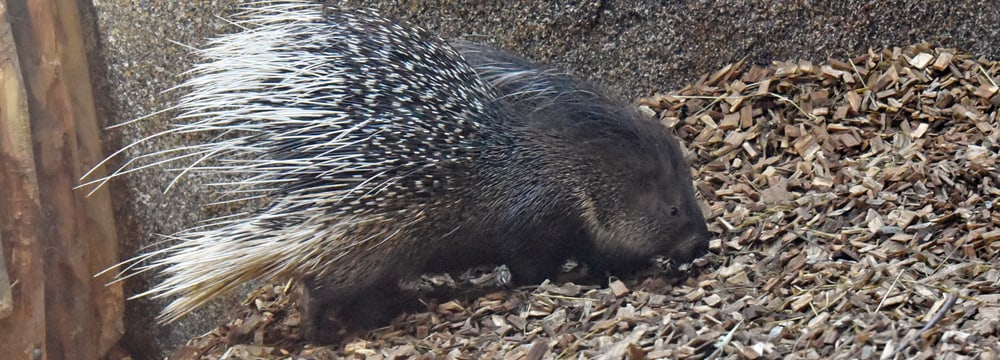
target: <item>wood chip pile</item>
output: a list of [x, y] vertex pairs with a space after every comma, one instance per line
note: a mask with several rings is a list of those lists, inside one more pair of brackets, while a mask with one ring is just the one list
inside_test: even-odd
[[393, 324], [339, 347], [304, 348], [296, 343], [298, 318], [280, 287], [267, 287], [239, 317], [177, 353], [184, 358], [278, 359], [283, 358], [325, 359], [340, 356], [377, 359], [580, 358], [789, 358], [996, 358], [1000, 353], [1000, 216], [997, 212], [1000, 88], [1000, 62], [983, 60], [960, 51], [923, 45], [872, 51], [852, 59], [830, 59], [827, 64], [782, 61], [767, 67], [733, 64], [678, 91], [641, 98], [639, 104], [674, 130], [689, 150], [697, 189], [711, 213], [712, 254], [696, 261], [688, 274], [614, 280], [600, 286], [548, 283], [529, 289], [498, 291], [471, 301], [443, 299], [428, 312], [401, 316]]

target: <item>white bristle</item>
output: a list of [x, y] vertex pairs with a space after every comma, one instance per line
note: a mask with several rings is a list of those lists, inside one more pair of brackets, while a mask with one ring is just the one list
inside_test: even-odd
[[344, 232], [360, 229], [379, 229], [381, 201], [428, 185], [446, 182], [434, 168], [470, 159], [478, 149], [471, 141], [484, 125], [477, 115], [490, 119], [488, 101], [497, 97], [444, 41], [421, 38], [418, 46], [412, 31], [394, 24], [369, 11], [355, 10], [338, 12], [314, 1], [255, 2], [233, 22], [244, 30], [214, 39], [196, 53], [205, 60], [190, 71], [191, 79], [174, 89], [185, 92], [177, 105], [165, 110], [178, 113], [174, 127], [139, 141], [180, 134], [209, 133], [215, 137], [205, 143], [164, 150], [132, 159], [107, 177], [89, 180], [81, 186], [100, 186], [112, 178], [150, 167], [174, 167], [178, 177], [205, 172], [239, 174], [239, 180], [209, 184], [226, 189], [235, 201], [266, 197], [272, 201], [260, 212], [229, 217], [173, 235], [173, 245], [126, 261], [128, 275], [155, 269], [166, 276], [160, 284], [136, 296], [177, 297], [161, 314], [161, 320], [172, 321], [247, 281], [324, 272], [326, 264], [356, 248], [386, 243], [396, 234], [391, 230], [377, 230], [345, 240]]

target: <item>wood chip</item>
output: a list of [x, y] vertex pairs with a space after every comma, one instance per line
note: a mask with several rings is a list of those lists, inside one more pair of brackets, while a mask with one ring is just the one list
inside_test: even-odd
[[908, 63], [917, 69], [922, 70], [934, 59], [933, 55], [926, 53], [920, 53], [915, 56], [909, 59]]
[[623, 296], [629, 293], [629, 289], [621, 280], [616, 280], [609, 283], [609, 287], [614, 295], [617, 297]]
[[931, 68], [937, 71], [942, 71], [948, 68], [951, 64], [952, 59], [955, 56], [948, 52], [940, 52], [935, 60]]

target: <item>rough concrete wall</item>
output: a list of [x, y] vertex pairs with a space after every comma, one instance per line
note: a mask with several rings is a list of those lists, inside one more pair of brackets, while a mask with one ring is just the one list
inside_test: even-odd
[[[994, 59], [1000, 51], [1000, 0], [815, 1], [807, 0], [767, 1], [734, 0], [654, 1], [624, 0], [588, 1], [476, 1], [344, 1], [355, 5], [369, 3], [390, 15], [438, 32], [447, 38], [459, 37], [494, 44], [540, 61], [550, 63], [606, 85], [629, 99], [658, 90], [669, 91], [745, 56], [757, 64], [777, 60], [808, 59], [819, 63], [829, 56], [857, 55], [869, 47], [903, 45], [924, 41], [957, 47]], [[235, 29], [221, 18], [236, 11], [238, 0], [177, 1], [173, 0], [94, 0], [107, 76], [109, 125], [132, 119], [169, 105], [177, 94], [160, 92], [180, 82], [193, 58], [183, 44], [197, 47], [210, 35]], [[212, 199], [208, 192], [183, 181], [164, 196], [163, 190], [172, 178], [168, 172], [143, 171], [111, 184], [119, 202], [118, 215], [126, 225], [119, 233], [132, 236], [125, 247], [132, 250], [160, 239], [152, 234], [168, 234], [191, 225], [206, 214], [198, 205]], [[124, 344], [135, 356], [157, 358], [159, 350], [173, 347], [216, 326], [222, 306], [212, 307], [163, 329], [152, 325], [151, 318], [162, 302], [132, 301], [126, 323], [130, 328]], [[148, 121], [109, 132], [109, 150], [165, 128], [160, 116]], [[128, 152], [136, 154], [170, 146], [154, 139]], [[146, 287], [140, 280], [126, 287], [134, 293]]]
[[[479, 1], [473, 6], [461, 1], [375, 1], [384, 12], [434, 30], [448, 37], [462, 36], [500, 46], [537, 60], [555, 64], [596, 80], [629, 97], [637, 97], [654, 90], [671, 90], [702, 75], [747, 56], [751, 62], [766, 64], [773, 60], [808, 59], [819, 62], [830, 56], [856, 55], [870, 47], [905, 45], [925, 41], [961, 48], [974, 53], [996, 57], [1000, 38], [1000, 0], [934, 0], [882, 1], [848, 0], [826, 1], [804, 0], [765, 1], [739, 0], [675, 0], [657, 1], [635, 0], [607, 0], [603, 1]], [[372, 1], [348, 1], [355, 4], [364, 4]]]

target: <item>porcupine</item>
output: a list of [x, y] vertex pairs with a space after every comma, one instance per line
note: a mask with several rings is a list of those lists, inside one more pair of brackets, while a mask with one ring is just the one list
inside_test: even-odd
[[[458, 270], [481, 264], [507, 264], [518, 283], [536, 283], [556, 273], [564, 259], [574, 258], [602, 270], [621, 271], [649, 266], [655, 258], [686, 262], [707, 251], [708, 231], [692, 190], [690, 174], [677, 143], [659, 124], [643, 119], [631, 108], [564, 74], [487, 46], [459, 43], [456, 48], [419, 27], [407, 27], [364, 9], [343, 9], [313, 1], [287, 0], [251, 7], [242, 16], [243, 31], [215, 38], [200, 54], [208, 60], [194, 68], [192, 78], [179, 87], [188, 91], [172, 109], [180, 112], [178, 126], [156, 136], [195, 132], [221, 132], [213, 141], [164, 152], [182, 152], [166, 161], [190, 160], [179, 176], [200, 171], [246, 174], [234, 194], [254, 190], [269, 203], [249, 216], [223, 219], [213, 227], [182, 231], [175, 245], [130, 259], [135, 271], [160, 270], [165, 280], [139, 296], [176, 296], [159, 317], [168, 323], [244, 283], [256, 279], [299, 278], [309, 294], [304, 317], [306, 334], [316, 335], [328, 307], [348, 318], [353, 307], [373, 312], [366, 300], [391, 297], [401, 279], [422, 273]], [[107, 178], [90, 182], [97, 184], [143, 167], [130, 160]]]

